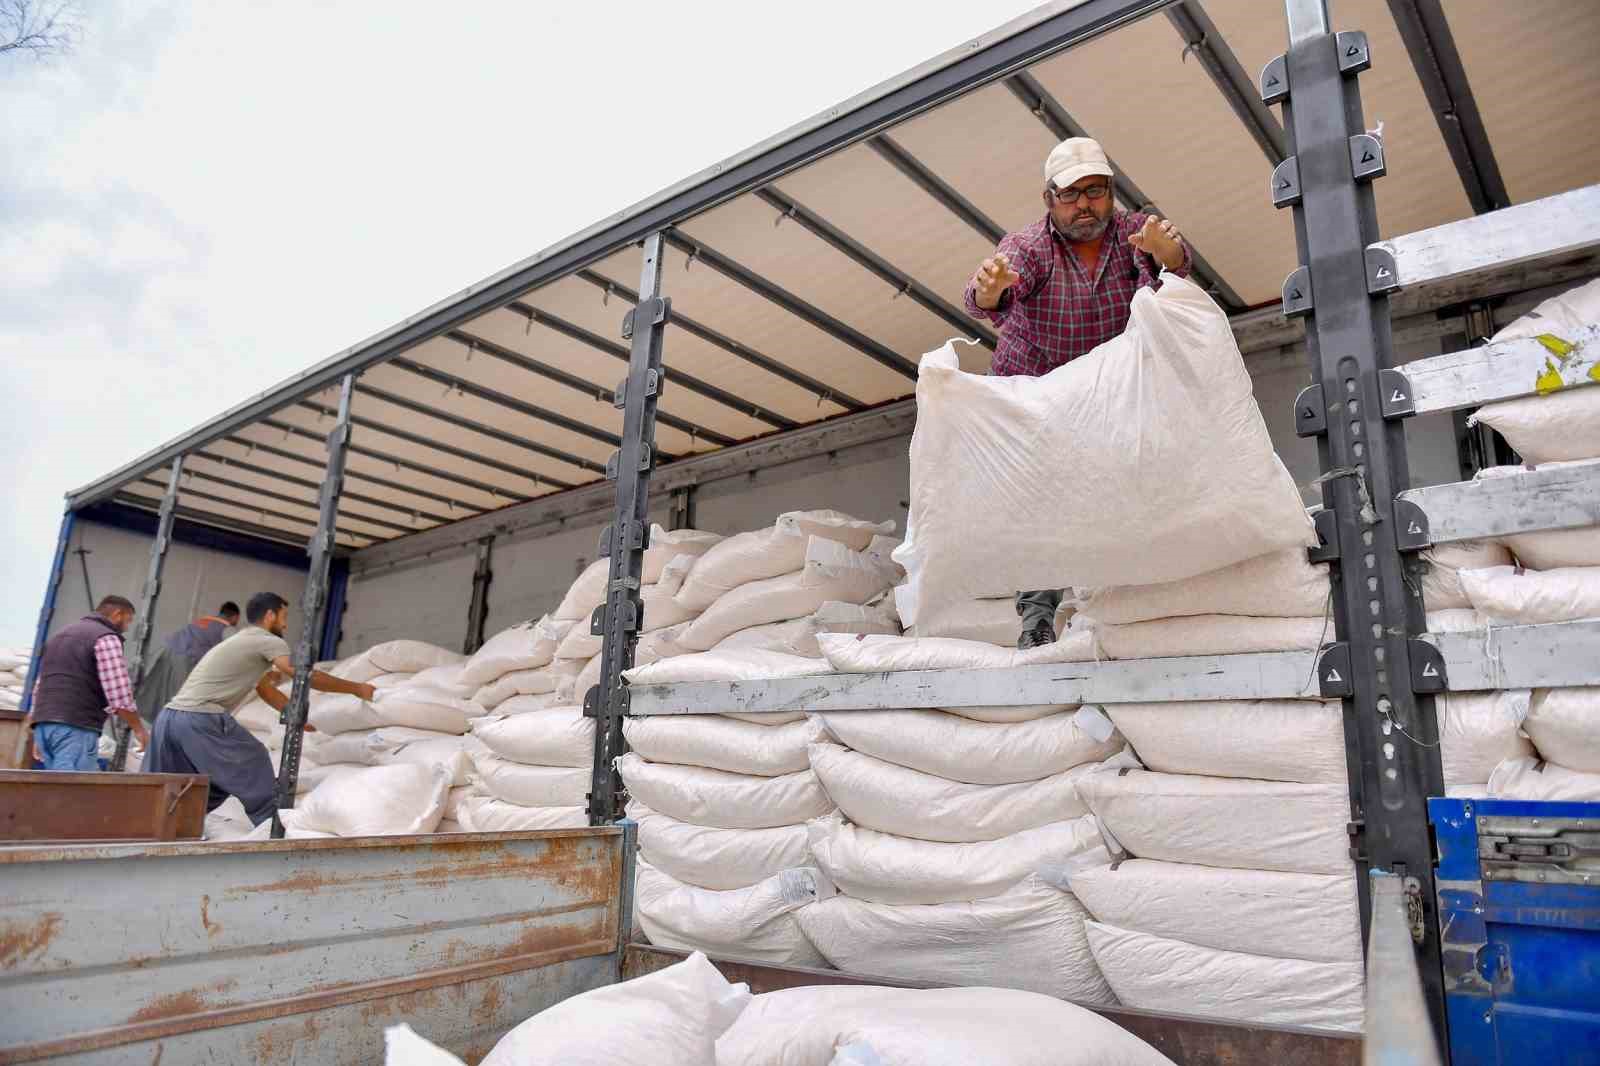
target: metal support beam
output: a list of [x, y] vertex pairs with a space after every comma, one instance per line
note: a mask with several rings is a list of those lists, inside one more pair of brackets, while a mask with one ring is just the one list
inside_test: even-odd
[[1421, 638], [1439, 648], [1449, 691], [1477, 691], [1522, 688], [1591, 687], [1595, 681], [1596, 648], [1600, 648], [1600, 620], [1578, 621], [1519, 626], [1494, 626], [1480, 632], [1427, 634]]
[[470, 656], [482, 646], [488, 610], [488, 591], [493, 578], [492, 557], [495, 537], [487, 536], [478, 541], [468, 614], [466, 635], [463, 644], [463, 653]]
[[[671, 325], [781, 379], [851, 411], [864, 409], [868, 405], [864, 402], [692, 319], [675, 313]], [[639, 295], [629, 287], [591, 270], [583, 270], [575, 274], [578, 278], [592, 284], [606, 294], [615, 294], [625, 301], [636, 304]], [[665, 412], [657, 414], [661, 424], [673, 425]]]
[[[155, 615], [159, 601], [164, 565], [171, 540], [183, 472], [184, 457], [180, 456], [172, 461], [166, 489], [160, 506], [157, 529], [152, 540], [146, 580], [141, 591], [132, 638], [128, 643], [127, 667], [132, 687], [136, 692], [142, 679], [155, 625]], [[121, 772], [125, 769], [131, 731], [120, 719], [113, 719], [113, 729], [116, 745], [110, 764], [111, 771]]]
[[1568, 336], [1509, 340], [1410, 362], [1398, 371], [1409, 386], [1409, 400], [1416, 414], [1464, 409], [1496, 401], [1543, 394], [1567, 388], [1591, 387], [1600, 382], [1600, 325], [1593, 325]]
[[[565, 319], [520, 301], [514, 301], [508, 305], [508, 309], [561, 334], [626, 363], [629, 358], [629, 349]], [[767, 407], [742, 398], [710, 383], [682, 372], [674, 372], [673, 383], [725, 406], [781, 429], [794, 427], [796, 422]]]
[[[317, 492], [321, 489], [318, 481], [299, 477], [210, 450], [201, 450], [195, 456], [246, 472]], [[367, 494], [345, 491], [344, 502], [353, 502], [437, 524], [445, 524], [460, 518], [388, 501]], [[229, 438], [233, 442], [290, 461], [316, 465], [313, 460], [288, 451], [237, 438]], [[347, 480], [357, 478], [418, 495], [424, 495], [413, 488], [352, 472], [347, 475]], [[478, 513], [479, 508], [468, 508], [459, 502], [440, 497], [440, 501]], [[356, 512], [346, 511], [352, 519], [372, 520]], [[403, 528], [415, 532], [414, 526]]]
[[[1024, 71], [1007, 78], [1005, 84], [1024, 106], [1058, 139], [1090, 136], [1087, 132], [1043, 86], [1036, 78]], [[1185, 238], [1190, 250], [1194, 274], [1228, 311], [1242, 311], [1247, 306], [1237, 292], [1212, 268], [1192, 242]], [[1115, 194], [1119, 200], [1136, 210], [1147, 210], [1160, 214], [1159, 209], [1114, 161], [1110, 160], [1114, 175], [1112, 181]]]
[[[47, 584], [38, 616], [32, 650], [19, 709], [26, 715], [32, 708], [33, 693], [54, 613], [75, 522], [74, 512], [67, 508], [62, 515], [58, 530], [58, 537], [47, 578]], [[30, 755], [31, 729], [25, 728], [19, 732], [13, 765], [23, 768], [33, 765]]]
[[1291, 46], [1282, 66], [1289, 90], [1282, 110], [1301, 184], [1301, 198], [1292, 208], [1302, 269], [1313, 287], [1305, 334], [1314, 380], [1331, 412], [1318, 439], [1324, 506], [1334, 514], [1339, 553], [1331, 570], [1338, 656], [1348, 660], [1349, 676], [1342, 681], [1347, 762], [1363, 928], [1370, 926], [1369, 866], [1418, 878], [1424, 930], [1416, 948], [1434, 1033], [1444, 1033], [1444, 1004], [1426, 797], [1444, 794], [1434, 698], [1414, 692], [1411, 638], [1425, 629], [1421, 597], [1411, 595], [1395, 522], [1374, 513], [1371, 501], [1390, 501], [1407, 489], [1409, 476], [1404, 422], [1383, 417], [1383, 379], [1394, 363], [1388, 300], [1370, 295], [1363, 252], [1378, 234], [1374, 184], [1354, 178], [1349, 141], [1365, 129], [1357, 75], [1364, 66], [1358, 40], [1328, 32], [1323, 0], [1287, 0]]
[[[315, 511], [317, 507], [315, 499], [310, 500], [191, 468], [184, 474], [190, 482], [201, 481], [287, 504], [294, 507]], [[351, 522], [360, 522], [405, 534], [418, 531], [416, 525], [406, 525], [383, 519], [345, 512], [341, 516]], [[251, 502], [240, 501], [239, 506], [249, 508], [253, 506]]]
[[1511, 202], [1440, 0], [1389, 0], [1389, 7], [1471, 205], [1479, 214], [1509, 206]]
[[1503, 476], [1421, 487], [1400, 493], [1395, 513], [1403, 546], [1411, 549], [1436, 544], [1501, 537], [1520, 533], [1576, 528], [1600, 524], [1600, 460], [1578, 464], [1546, 466]]
[[704, 243], [676, 229], [665, 231], [665, 240], [671, 246], [804, 321], [885, 366], [913, 380], [916, 376], [916, 364], [912, 361]]
[[[486, 340], [466, 330], [455, 330], [447, 336], [468, 347], [469, 355], [474, 352], [481, 352], [524, 371], [561, 384], [596, 402], [613, 403], [615, 396], [614, 390], [544, 363], [523, 354]], [[697, 438], [722, 446], [735, 443], [735, 439], [716, 432], [689, 420], [663, 413], [658, 417], [662, 423]], [[505, 310], [520, 312], [521, 304], [515, 304]], [[530, 324], [535, 320], [529, 316]]]
[[[512, 494], [499, 487], [421, 463], [401, 458], [352, 442], [349, 453], [392, 465], [397, 471], [408, 470], [516, 502], [530, 498]], [[350, 476], [389, 488], [436, 500], [453, 509], [458, 507], [474, 513], [483, 512], [483, 508], [446, 496], [400, 482], [384, 480], [369, 474], [352, 472]], [[285, 437], [296, 436], [306, 439], [321, 440], [320, 435], [296, 425], [271, 418], [262, 420], [261, 426], [285, 433]], [[303, 456], [244, 438], [233, 437], [239, 443], [264, 449], [272, 449], [269, 453], [315, 465], [316, 461]]]
[[1283, 129], [1260, 98], [1253, 78], [1246, 72], [1220, 32], [1204, 10], [1199, 0], [1185, 0], [1166, 9], [1165, 15], [1186, 43], [1182, 59], [1193, 53], [1228, 105], [1263, 152], [1270, 164], [1275, 166], [1287, 156], [1286, 139]]
[[644, 551], [649, 545], [649, 494], [656, 412], [666, 327], [671, 312], [670, 300], [660, 296], [665, 248], [661, 233], [645, 239], [639, 291], [642, 297], [626, 320], [624, 330], [632, 345], [625, 395], [623, 443], [615, 458], [616, 482], [614, 519], [602, 533], [600, 549], [610, 559], [606, 601], [591, 620], [591, 631], [603, 634], [600, 682], [584, 695], [584, 713], [596, 719], [594, 758], [588, 812], [592, 824], [609, 824], [620, 817], [622, 785], [613, 764], [627, 749], [622, 727], [628, 708], [623, 672], [632, 667], [643, 610], [640, 598]]
[[[304, 541], [297, 538], [293, 532], [215, 514], [180, 505], [176, 511], [177, 517], [196, 524], [243, 534], [256, 539], [290, 547], [303, 548]], [[109, 502], [141, 512], [154, 513], [159, 507], [159, 500], [136, 495], [124, 490], [120, 490]], [[351, 550], [341, 545], [340, 552]]]
[[804, 228], [891, 287], [896, 297], [905, 296], [961, 333], [975, 338], [992, 351], [997, 343], [993, 332], [913, 278], [774, 186], [755, 191], [756, 196], [779, 212], [782, 217], [791, 218]]
[[[335, 544], [334, 529], [353, 423], [351, 411], [358, 376], [352, 372], [343, 379], [334, 427], [327, 439], [328, 461], [319, 504], [319, 517], [316, 531], [307, 549], [310, 560], [301, 606], [301, 629], [293, 657], [294, 674], [289, 701], [280, 718], [285, 726], [279, 762], [276, 808], [294, 808], [304, 731], [308, 715], [311, 675], [320, 647], [328, 604], [329, 582]], [[275, 809], [271, 823], [272, 839], [283, 839], [285, 829]]]
[[693, 529], [695, 522], [695, 503], [696, 491], [695, 486], [689, 485], [673, 490], [670, 495], [670, 530]]
[[[183, 494], [189, 498], [223, 505], [255, 513], [264, 518], [269, 517], [285, 523], [313, 530], [316, 525], [315, 521], [191, 487], [186, 487]], [[376, 536], [342, 526], [337, 528], [337, 534], [356, 540], [371, 542], [379, 540]], [[180, 508], [177, 513], [186, 517], [194, 516], [203, 521], [211, 520], [204, 511], [198, 508]], [[148, 485], [162, 489], [162, 483], [152, 478], [143, 478], [135, 485]], [[159, 509], [159, 502], [145, 497], [140, 497], [146, 507], [154, 504]], [[280, 529], [276, 534], [280, 537], [293, 536]]]
[[987, 240], [996, 244], [1006, 235], [1003, 227], [936, 174], [886, 133], [867, 140], [868, 146]]

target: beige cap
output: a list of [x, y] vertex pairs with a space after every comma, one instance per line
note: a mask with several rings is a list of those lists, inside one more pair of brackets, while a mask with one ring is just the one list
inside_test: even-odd
[[1047, 158], [1044, 169], [1047, 182], [1058, 189], [1065, 188], [1086, 176], [1095, 175], [1112, 176], [1113, 172], [1103, 148], [1096, 140], [1085, 137], [1065, 139], [1053, 149]]

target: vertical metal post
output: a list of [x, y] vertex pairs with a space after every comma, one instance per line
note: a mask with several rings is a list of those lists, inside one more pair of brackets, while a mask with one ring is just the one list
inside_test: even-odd
[[[155, 624], [155, 614], [159, 600], [165, 559], [170, 545], [182, 474], [184, 457], [180, 455], [173, 460], [170, 468], [168, 485], [159, 508], [157, 526], [152, 544], [147, 578], [142, 590], [132, 636], [126, 656], [129, 676], [135, 692], [141, 682]], [[109, 768], [115, 773], [125, 770], [131, 732], [125, 724], [118, 720], [113, 723], [116, 746]]]
[[624, 319], [623, 336], [631, 340], [628, 376], [615, 393], [625, 412], [621, 446], [608, 463], [607, 474], [617, 485], [614, 521], [603, 530], [598, 551], [610, 559], [607, 599], [591, 618], [591, 633], [603, 636], [601, 681], [584, 696], [585, 715], [597, 718], [592, 783], [588, 807], [591, 824], [609, 824], [618, 818], [620, 786], [613, 761], [627, 750], [621, 726], [627, 711], [627, 693], [621, 674], [631, 667], [642, 614], [640, 591], [644, 550], [649, 540], [648, 489], [653, 463], [657, 399], [663, 387], [662, 360], [664, 335], [670, 312], [670, 300], [661, 297], [663, 239], [659, 232], [645, 240], [638, 304]]
[[690, 485], [673, 491], [670, 498], [669, 530], [694, 529], [695, 517], [695, 486]]
[[471, 655], [482, 646], [488, 610], [488, 590], [493, 578], [492, 561], [494, 539], [492, 535], [481, 539], [477, 542], [475, 571], [473, 576], [466, 634], [463, 645], [463, 654]]
[[1383, 174], [1382, 143], [1365, 132], [1357, 75], [1371, 64], [1364, 33], [1329, 33], [1323, 0], [1289, 0], [1291, 50], [1262, 71], [1263, 96], [1281, 103], [1294, 154], [1275, 171], [1271, 192], [1278, 206], [1292, 206], [1301, 265], [1284, 284], [1284, 313], [1304, 316], [1314, 383], [1296, 401], [1297, 432], [1318, 438], [1325, 506], [1332, 518], [1318, 523], [1332, 567], [1337, 642], [1322, 651], [1318, 671], [1323, 696], [1342, 699], [1353, 817], [1351, 827], [1365, 930], [1371, 924], [1368, 866], [1391, 871], [1408, 886], [1412, 940], [1435, 1037], [1444, 1044], [1444, 1004], [1426, 797], [1444, 793], [1432, 696], [1442, 688], [1442, 672], [1413, 637], [1425, 627], [1415, 558], [1401, 555], [1396, 498], [1409, 482], [1403, 421], [1385, 417], [1384, 400], [1393, 362], [1391, 330], [1383, 264], [1368, 263], [1367, 245], [1379, 238], [1372, 180]]
[[334, 558], [330, 572], [328, 604], [320, 641], [320, 660], [329, 661], [337, 658], [342, 636], [342, 620], [347, 604], [349, 576], [349, 560], [345, 558]]
[[[63, 512], [59, 528], [58, 539], [47, 579], [47, 585], [36, 626], [36, 632], [19, 709], [26, 715], [31, 711], [34, 688], [53, 617], [75, 521], [74, 511], [68, 509]], [[31, 731], [25, 728], [19, 734], [13, 764], [24, 769], [32, 764], [29, 758]]]
[[[336, 543], [336, 521], [351, 433], [351, 406], [357, 374], [352, 373], [343, 378], [335, 425], [327, 439], [328, 461], [319, 499], [318, 527], [308, 547], [310, 560], [301, 610], [301, 631], [293, 656], [294, 676], [289, 702], [281, 716], [285, 729], [278, 774], [277, 808], [294, 807], [305, 724], [309, 708], [310, 676], [321, 642], [329, 596], [329, 580]], [[272, 821], [271, 838], [283, 839], [285, 829], [275, 811]]]

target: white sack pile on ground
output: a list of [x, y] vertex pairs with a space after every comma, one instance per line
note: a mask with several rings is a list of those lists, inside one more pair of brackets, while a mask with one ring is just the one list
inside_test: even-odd
[[0, 648], [0, 710], [20, 710], [25, 684], [32, 657], [32, 649], [10, 648]]
[[[902, 989], [866, 985], [798, 987], [752, 997], [746, 984], [729, 984], [703, 954], [696, 952], [680, 963], [648, 975], [574, 996], [533, 1016], [503, 1037], [483, 1061], [483, 1066], [526, 1066], [540, 1062], [568, 1066], [971, 1066], [1163, 1066], [1171, 1061], [1124, 1029], [1081, 1007], [1029, 992], [994, 988]], [[461, 1060], [403, 1025], [386, 1029], [386, 1066], [460, 1066]]]
[[908, 571], [919, 627], [938, 627], [946, 610], [978, 598], [1010, 595], [1018, 590], [1180, 580], [1282, 549], [1315, 543], [1297, 488], [1274, 451], [1226, 316], [1194, 283], [1164, 273], [1161, 290], [1141, 289], [1133, 299], [1129, 326], [1122, 335], [1040, 378], [982, 376], [961, 372], [952, 346], [923, 357], [917, 383], [918, 422], [911, 443], [910, 508], [906, 541], [894, 556]]

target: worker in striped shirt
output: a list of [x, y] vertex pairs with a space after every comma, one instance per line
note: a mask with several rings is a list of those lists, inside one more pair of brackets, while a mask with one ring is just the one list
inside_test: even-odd
[[40, 660], [30, 713], [35, 747], [46, 771], [99, 771], [98, 745], [107, 717], [114, 714], [129, 726], [146, 749], [150, 739], [137, 711], [123, 647], [124, 634], [136, 615], [132, 602], [120, 596], [106, 596], [97, 606], [95, 612], [63, 628], [47, 641]]
[[[1143, 286], [1158, 287], [1162, 270], [1187, 277], [1193, 255], [1172, 222], [1147, 213], [1116, 208], [1111, 167], [1102, 146], [1088, 137], [1061, 141], [1044, 163], [1043, 219], [1004, 237], [994, 255], [982, 261], [964, 290], [967, 313], [994, 322], [1000, 333], [989, 372], [1001, 376], [1042, 376], [1121, 334], [1130, 322], [1132, 296]], [[1016, 606], [1023, 623], [1019, 647], [1028, 648], [1051, 644], [1056, 638], [1053, 620], [1061, 599], [1061, 589], [1018, 593]]]

